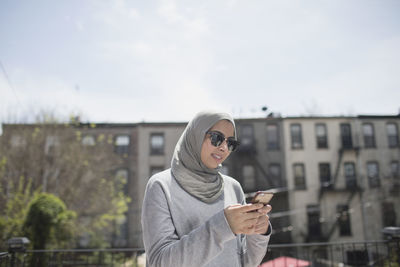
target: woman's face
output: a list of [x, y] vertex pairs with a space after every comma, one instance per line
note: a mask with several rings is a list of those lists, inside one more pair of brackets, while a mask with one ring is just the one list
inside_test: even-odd
[[[201, 159], [204, 165], [209, 168], [213, 169], [217, 168], [219, 164], [221, 164], [229, 156], [230, 152], [227, 146], [226, 139], [220, 146], [216, 147], [211, 144], [210, 136], [207, 134], [204, 139], [201, 150]], [[223, 134], [226, 138], [234, 136], [234, 128], [231, 122], [227, 120], [220, 120], [208, 131], [217, 131]]]

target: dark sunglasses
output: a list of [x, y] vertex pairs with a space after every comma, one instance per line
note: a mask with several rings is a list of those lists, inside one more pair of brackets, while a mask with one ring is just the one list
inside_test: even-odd
[[205, 134], [208, 134], [210, 136], [211, 144], [216, 147], [219, 147], [226, 139], [227, 146], [229, 151], [232, 152], [240, 145], [240, 142], [233, 137], [231, 137], [225, 138], [224, 134], [221, 133], [217, 131], [210, 131]]

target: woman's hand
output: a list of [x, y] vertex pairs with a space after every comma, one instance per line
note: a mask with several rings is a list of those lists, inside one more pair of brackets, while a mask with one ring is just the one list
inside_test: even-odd
[[268, 230], [269, 226], [269, 217], [267, 214], [271, 211], [272, 207], [269, 205], [267, 205], [256, 211], [262, 215], [258, 218], [255, 228], [255, 233], [258, 234], [266, 234]]
[[271, 209], [271, 205], [264, 206], [261, 204], [251, 204], [241, 205], [237, 204], [235, 205], [231, 205], [224, 209], [225, 216], [233, 233], [236, 234], [264, 234], [267, 232], [269, 225], [269, 219], [267, 214]]

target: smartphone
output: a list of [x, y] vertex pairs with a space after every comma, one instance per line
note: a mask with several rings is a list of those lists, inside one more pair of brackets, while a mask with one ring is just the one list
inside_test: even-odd
[[264, 191], [258, 191], [255, 195], [251, 201], [251, 203], [255, 204], [256, 203], [261, 203], [265, 205], [269, 203], [272, 198], [274, 194], [275, 193]]

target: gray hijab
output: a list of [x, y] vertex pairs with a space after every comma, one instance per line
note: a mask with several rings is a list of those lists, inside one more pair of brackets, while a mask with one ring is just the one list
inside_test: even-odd
[[201, 149], [206, 132], [216, 124], [219, 120], [227, 120], [231, 122], [235, 130], [235, 125], [233, 119], [229, 114], [209, 111], [204, 111], [197, 114], [188, 124], [176, 145], [171, 164], [171, 170], [174, 177], [182, 188], [191, 195], [206, 203], [213, 203], [223, 192], [223, 180], [219, 170], [221, 166], [215, 169], [211, 169], [205, 166], [201, 160]]

